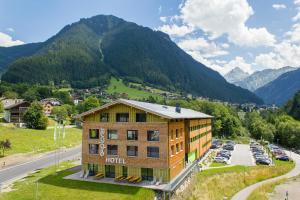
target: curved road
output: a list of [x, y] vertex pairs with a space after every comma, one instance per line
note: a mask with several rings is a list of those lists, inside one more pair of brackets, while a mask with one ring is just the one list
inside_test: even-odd
[[[286, 174], [285, 174], [281, 176], [265, 180], [266, 181], [259, 182], [255, 184], [249, 186], [240, 191], [232, 197], [232, 200], [246, 200], [249, 195], [257, 188], [263, 185], [264, 184], [268, 183], [284, 178], [290, 178], [296, 176], [300, 174], [300, 155], [296, 154], [292, 152], [291, 154], [292, 159], [295, 161], [295, 165], [296, 164], [294, 169]], [[290, 151], [286, 151], [287, 155], [290, 155]]]
[[60, 153], [52, 152], [47, 154], [37, 159], [10, 167], [6, 168], [7, 169], [0, 170], [0, 192], [1, 190], [1, 185], [9, 184], [10, 183], [25, 176], [29, 173], [39, 169], [53, 165], [58, 162], [57, 161], [57, 157], [61, 161], [65, 160], [69, 160], [79, 158], [81, 157], [81, 146], [79, 146], [74, 148], [63, 150], [62, 149]]

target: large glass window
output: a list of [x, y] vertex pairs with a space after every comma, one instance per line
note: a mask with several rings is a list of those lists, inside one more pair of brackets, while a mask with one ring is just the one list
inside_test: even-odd
[[146, 113], [136, 113], [136, 122], [146, 122], [146, 115], [147, 117]]
[[92, 139], [99, 139], [99, 130], [97, 129], [89, 129], [89, 138]]
[[147, 157], [155, 158], [159, 158], [159, 147], [147, 147]]
[[152, 181], [153, 179], [153, 169], [151, 168], [141, 168], [141, 172], [142, 180]]
[[122, 166], [122, 175], [126, 177], [128, 176], [128, 170], [127, 166]]
[[127, 133], [127, 140], [138, 140], [138, 131], [136, 130], [128, 130]]
[[107, 145], [107, 155], [118, 155], [118, 145]]
[[118, 134], [117, 130], [108, 130], [107, 137], [109, 139], [113, 140], [118, 139]]
[[129, 113], [117, 113], [116, 116], [116, 121], [119, 122], [128, 122], [129, 120]]
[[89, 144], [89, 154], [98, 154], [99, 150], [99, 145], [97, 144]]
[[176, 129], [176, 140], [179, 136], [178, 129]]
[[138, 147], [136, 146], [127, 146], [127, 156], [138, 156]]
[[150, 130], [148, 131], [147, 132], [147, 140], [150, 141], [159, 141], [159, 131], [157, 130]]
[[109, 113], [101, 113], [100, 116], [100, 122], [109, 122]]

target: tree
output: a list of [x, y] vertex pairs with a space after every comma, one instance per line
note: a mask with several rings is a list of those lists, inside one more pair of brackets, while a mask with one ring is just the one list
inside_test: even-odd
[[0, 102], [0, 113], [4, 112], [4, 106], [2, 102]]
[[0, 141], [0, 148], [2, 151], [2, 155], [4, 158], [5, 152], [5, 150], [11, 149], [11, 143], [9, 139], [5, 139], [7, 140]]
[[14, 99], [18, 98], [18, 94], [15, 92], [11, 91], [7, 91], [5, 92], [4, 92], [3, 96], [5, 96], [5, 97], [10, 99]]
[[24, 122], [26, 123], [26, 127], [28, 128], [37, 129], [47, 129], [48, 119], [44, 114], [42, 105], [38, 102], [33, 102], [24, 114]]
[[60, 122], [58, 123], [64, 123], [62, 122], [66, 120], [68, 116], [68, 112], [66, 108], [67, 107], [59, 106], [55, 106], [52, 111], [52, 112], [55, 117], [56, 121]]
[[89, 96], [91, 97], [86, 98], [84, 101], [79, 104], [78, 104], [77, 108], [80, 114], [81, 113], [87, 111], [100, 106], [100, 104], [99, 99], [93, 96]]
[[25, 100], [31, 102], [39, 100], [37, 91], [36, 90], [33, 86], [32, 88], [29, 88], [22, 96]]
[[73, 102], [69, 92], [65, 91], [58, 91], [54, 92], [53, 96], [56, 98], [60, 99], [64, 104], [73, 104]]

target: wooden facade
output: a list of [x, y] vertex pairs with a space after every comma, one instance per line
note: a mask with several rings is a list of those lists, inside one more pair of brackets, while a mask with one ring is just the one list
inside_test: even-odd
[[[112, 176], [116, 177], [120, 175], [135, 176], [146, 178], [160, 180], [165, 183], [168, 182], [178, 175], [185, 167], [188, 162], [192, 162], [202, 156], [210, 148], [211, 142], [211, 119], [169, 119], [141, 109], [123, 104], [117, 103], [89, 113], [82, 117], [83, 123], [82, 158], [83, 168], [90, 171], [91, 175], [100, 172], [110, 177]], [[128, 131], [136, 130], [137, 138], [133, 140], [128, 139]], [[126, 122], [118, 122], [117, 117], [121, 113], [128, 117]], [[159, 134], [157, 141], [149, 141], [149, 133], [152, 133]], [[108, 155], [109, 151], [112, 146], [117, 147], [117, 155]], [[137, 121], [137, 116], [142, 113], [146, 115], [145, 122]], [[128, 147], [137, 150], [136, 155], [132, 156], [128, 155]], [[190, 152], [196, 152], [194, 160], [188, 160]], [[151, 149], [159, 150], [159, 153], [154, 153], [155, 157], [151, 157]], [[108, 131], [114, 133], [114, 138], [110, 138]], [[91, 130], [95, 132], [94, 136], [91, 138]], [[194, 125], [200, 129], [194, 130]], [[106, 117], [104, 123], [102, 116]], [[93, 147], [93, 152], [91, 155], [91, 147]], [[145, 176], [147, 172], [149, 177]], [[112, 174], [107, 172], [113, 171]], [[99, 155], [103, 152], [102, 156]]]

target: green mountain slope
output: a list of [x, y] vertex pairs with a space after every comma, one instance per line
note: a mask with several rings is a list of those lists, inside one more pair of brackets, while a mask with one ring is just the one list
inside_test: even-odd
[[260, 99], [252, 93], [246, 90], [227, 83], [221, 75], [193, 59], [170, 40], [169, 36], [161, 32], [152, 30], [121, 19], [113, 16], [108, 16], [100, 15], [87, 19], [83, 19], [64, 28], [56, 35], [42, 44], [42, 48], [31, 56], [18, 59], [10, 65], [7, 71], [2, 78], [4, 81], [16, 83], [17, 82], [23, 82], [47, 84], [50, 80], [59, 83], [63, 80], [70, 82], [73, 87], [86, 88], [106, 83], [109, 81], [111, 76], [119, 77], [123, 77], [129, 80], [135, 80], [168, 89], [174, 89], [200, 96], [234, 102], [250, 102], [263, 103]]

